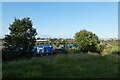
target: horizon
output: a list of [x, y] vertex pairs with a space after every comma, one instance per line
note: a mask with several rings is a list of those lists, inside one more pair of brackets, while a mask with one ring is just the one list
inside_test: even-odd
[[[83, 29], [85, 29], [94, 33], [100, 38], [118, 38], [118, 15], [118, 3], [116, 2], [37, 2], [39, 3], [33, 2], [9, 2], [3, 2], [2, 5], [2, 16], [3, 22], [2, 26], [3, 34], [0, 34], [0, 38], [3, 38], [5, 34], [9, 34], [9, 30], [8, 28], [9, 26], [13, 21], [15, 17], [21, 19], [25, 17], [30, 17], [33, 23], [33, 27], [36, 28], [38, 34], [36, 37], [42, 37], [61, 38], [73, 38], [74, 34], [79, 31]], [[9, 15], [8, 13], [9, 11]]]

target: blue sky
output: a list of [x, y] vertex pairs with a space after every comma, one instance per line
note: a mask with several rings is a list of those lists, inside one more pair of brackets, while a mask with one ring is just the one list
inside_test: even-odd
[[[3, 35], [9, 33], [8, 26], [9, 28], [9, 24], [11, 24], [14, 20], [15, 17], [21, 19], [25, 17], [30, 17], [30, 18], [33, 22], [33, 27], [36, 28], [38, 34], [37, 37], [55, 37], [60, 38], [58, 37], [67, 38], [73, 38], [74, 34], [82, 29], [87, 29], [85, 30], [91, 31], [96, 34], [101, 38], [111, 38], [118, 37], [118, 3], [116, 2], [62, 2], [35, 2], [37, 3], [31, 2], [27, 2], [23, 3], [19, 2], [14, 3], [12, 2], [3, 2], [2, 5], [2, 30]], [[0, 37], [2, 37], [1, 34]]]

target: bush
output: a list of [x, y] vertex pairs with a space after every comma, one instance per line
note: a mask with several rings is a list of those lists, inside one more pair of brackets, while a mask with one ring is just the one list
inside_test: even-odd
[[101, 45], [100, 46], [100, 41], [98, 39], [97, 35], [92, 33], [92, 32], [86, 30], [82, 30], [78, 32], [77, 31], [74, 37], [77, 44], [79, 44], [79, 46], [78, 47], [80, 51], [85, 52], [97, 52], [101, 53], [104, 47]]
[[105, 48], [105, 45], [101, 44], [99, 44], [97, 48], [97, 52], [100, 54]]
[[68, 49], [68, 53], [71, 54], [80, 53], [80, 50], [77, 48], [70, 48], [72, 49]]

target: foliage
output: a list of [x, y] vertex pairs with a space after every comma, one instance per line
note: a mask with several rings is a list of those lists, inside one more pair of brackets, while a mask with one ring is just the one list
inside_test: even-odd
[[77, 48], [70, 48], [69, 50], [68, 48], [68, 53], [72, 54], [81, 53], [79, 49]]
[[36, 42], [35, 45], [39, 45], [40, 43], [41, 42]]
[[33, 28], [32, 20], [29, 19], [31, 18], [24, 18], [20, 20], [21, 19], [16, 19], [16, 17], [14, 21], [11, 25], [10, 23], [9, 31], [10, 29], [10, 33], [9, 35], [5, 35], [4, 41], [5, 41], [4, 45], [5, 47], [3, 51], [3, 60], [10, 59], [12, 59], [16, 57], [27, 57], [31, 56], [32, 52], [34, 46], [36, 41], [35, 36], [37, 35], [36, 31], [37, 30]]
[[[78, 49], [79, 47], [80, 51], [85, 52], [90, 52], [88, 51], [92, 52], [101, 52], [103, 47], [98, 45], [100, 42], [98, 39], [97, 35], [92, 33], [92, 32], [86, 30], [82, 30], [78, 32], [76, 32], [74, 37], [77, 44], [79, 44]], [[98, 51], [98, 50], [99, 50], [100, 51]]]
[[105, 45], [103, 44], [98, 44], [97, 51], [99, 53], [100, 53], [105, 49]]
[[58, 47], [60, 45], [60, 41], [59, 40], [55, 40], [54, 43], [54, 45]]

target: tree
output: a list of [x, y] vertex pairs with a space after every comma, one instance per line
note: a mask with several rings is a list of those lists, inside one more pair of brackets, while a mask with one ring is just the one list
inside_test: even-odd
[[98, 39], [97, 35], [92, 33], [92, 32], [86, 30], [82, 30], [80, 31], [75, 33], [74, 39], [75, 37], [75, 41], [79, 46], [77, 47], [81, 50], [79, 51], [86, 52], [99, 52], [99, 54], [102, 50], [99, 49], [103, 49], [99, 47], [100, 41]]
[[36, 41], [35, 36], [37, 35], [36, 31], [37, 30], [33, 28], [32, 20], [29, 19], [31, 18], [24, 18], [20, 20], [21, 19], [17, 19], [15, 18], [13, 23], [11, 25], [10, 23], [9, 31], [10, 29], [10, 33], [9, 35], [5, 35], [4, 42], [5, 40], [5, 45], [4, 43], [5, 48], [3, 52], [3, 59], [7, 59], [8, 55], [10, 59], [13, 58], [20, 56], [18, 57], [24, 57], [28, 56], [27, 57], [31, 55], [32, 53], [32, 51]]
[[55, 40], [54, 43], [54, 45], [58, 47], [60, 45], [60, 41], [59, 40]]

